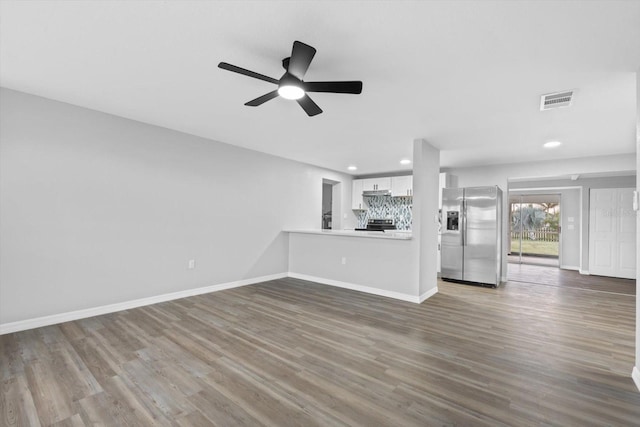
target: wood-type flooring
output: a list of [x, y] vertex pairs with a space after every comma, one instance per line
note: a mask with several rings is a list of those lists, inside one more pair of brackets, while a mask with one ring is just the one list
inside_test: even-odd
[[507, 279], [511, 281], [540, 284], [550, 286], [568, 287], [586, 290], [636, 295], [636, 281], [632, 279], [615, 278], [591, 275], [582, 275], [577, 271], [555, 268], [538, 265], [509, 263]]
[[640, 426], [640, 394], [630, 377], [633, 365], [635, 300], [633, 296], [516, 282], [493, 289], [439, 281], [439, 293], [419, 305], [293, 279], [283, 279], [0, 336], [0, 425], [84, 426], [95, 425], [126, 426], [263, 426]]

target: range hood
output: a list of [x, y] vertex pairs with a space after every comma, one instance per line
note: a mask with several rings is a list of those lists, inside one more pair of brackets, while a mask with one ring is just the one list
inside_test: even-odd
[[363, 196], [391, 196], [391, 191], [389, 190], [366, 190], [368, 191], [363, 191]]

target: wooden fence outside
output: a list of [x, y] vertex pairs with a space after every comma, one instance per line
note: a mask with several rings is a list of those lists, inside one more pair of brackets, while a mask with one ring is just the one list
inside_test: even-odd
[[[539, 228], [541, 229], [529, 230], [524, 230], [522, 233], [522, 239], [525, 240], [535, 241], [552, 242], [558, 242], [559, 238], [557, 230], [549, 228]], [[516, 240], [520, 238], [521, 231], [511, 230], [511, 239]]]

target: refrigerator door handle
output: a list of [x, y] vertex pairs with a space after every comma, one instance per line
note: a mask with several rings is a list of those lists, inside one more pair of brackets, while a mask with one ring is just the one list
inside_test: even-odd
[[462, 230], [461, 234], [462, 238], [462, 246], [466, 246], [467, 244], [467, 205], [466, 200], [463, 199], [462, 204]]

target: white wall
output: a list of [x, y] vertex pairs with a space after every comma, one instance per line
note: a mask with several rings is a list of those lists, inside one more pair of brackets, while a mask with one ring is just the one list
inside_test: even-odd
[[517, 163], [461, 168], [443, 168], [442, 172], [450, 172], [458, 178], [458, 187], [493, 185], [506, 186], [508, 179], [535, 180], [542, 178], [556, 178], [562, 176], [569, 178], [569, 175], [578, 174], [585, 174], [604, 173], [620, 171], [636, 171], [636, 165], [634, 153], [616, 155], [554, 160]]
[[[636, 337], [635, 348], [636, 352], [634, 372], [633, 377], [638, 388], [640, 389], [640, 292], [636, 291]], [[636, 151], [636, 170], [640, 172], [640, 69], [638, 69], [636, 73], [636, 112], [637, 116]], [[637, 219], [637, 242], [636, 251], [637, 257], [636, 261], [637, 271], [636, 283], [640, 283], [640, 215], [636, 211]], [[640, 174], [637, 174], [636, 181], [636, 190], [640, 190]]]
[[[580, 269], [582, 259], [581, 255], [583, 243], [583, 228], [588, 230], [582, 212], [582, 205], [583, 191], [580, 189], [563, 189], [561, 192], [561, 204], [560, 208], [562, 245], [561, 246], [560, 268]], [[573, 223], [568, 220], [573, 218]]]
[[[342, 200], [350, 200], [351, 182], [350, 176], [90, 110], [2, 88], [0, 95], [0, 234], [0, 324], [13, 322], [206, 286], [281, 273], [288, 271], [288, 235], [280, 230], [295, 228], [319, 228], [323, 178], [344, 182]], [[342, 203], [341, 217], [347, 214], [346, 226], [354, 226], [350, 203]], [[188, 259], [196, 259], [196, 269], [187, 270]]]

